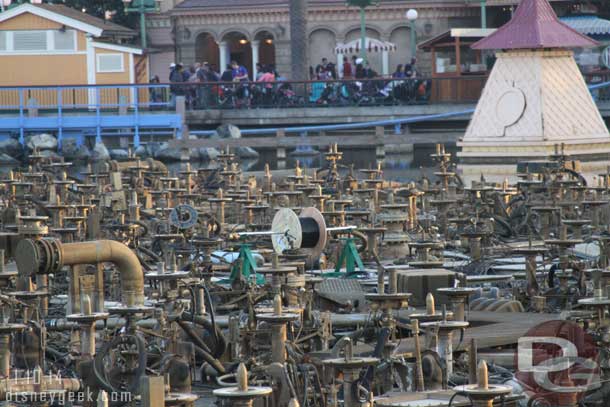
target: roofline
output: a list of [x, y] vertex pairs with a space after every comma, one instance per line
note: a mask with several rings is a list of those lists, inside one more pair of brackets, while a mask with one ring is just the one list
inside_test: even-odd
[[[244, 4], [235, 5], [195, 6], [185, 7], [182, 2], [167, 11], [171, 14], [179, 14], [191, 12], [224, 12], [229, 13], [230, 10], [240, 9], [240, 14], [247, 13], [260, 13], [261, 9], [244, 9]], [[390, 4], [382, 2], [378, 5], [373, 9], [392, 9], [398, 7], [416, 6], [420, 8], [433, 9], [439, 8], [446, 0], [402, 0], [401, 2], [391, 3]], [[333, 3], [315, 2], [309, 2], [309, 11], [324, 11], [329, 8], [336, 8], [346, 10], [358, 11], [357, 7], [346, 5], [345, 0], [337, 0]], [[256, 7], [266, 7], [263, 12], [275, 12], [279, 11], [286, 12], [289, 8], [289, 4], [280, 4], [275, 3], [271, 4], [261, 4]], [[457, 6], [464, 6], [463, 0], [450, 0], [456, 3], [440, 7], [443, 9], [448, 9]], [[476, 8], [468, 3], [465, 6]], [[570, 1], [568, 0], [553, 0], [556, 1]], [[476, 7], [480, 7], [477, 3]]]
[[85, 32], [97, 37], [101, 36], [104, 30], [100, 28], [83, 22], [63, 15], [59, 13], [51, 11], [47, 9], [35, 6], [30, 3], [24, 3], [16, 7], [6, 11], [0, 14], [0, 23], [28, 12], [36, 15], [56, 22]]
[[143, 55], [143, 49], [131, 47], [115, 44], [100, 42], [92, 41], [91, 44], [94, 48], [97, 48], [118, 51], [125, 52], [138, 55]]

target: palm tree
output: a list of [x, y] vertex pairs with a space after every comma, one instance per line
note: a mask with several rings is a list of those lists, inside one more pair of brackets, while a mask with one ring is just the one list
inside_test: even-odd
[[308, 80], [308, 52], [307, 29], [307, 20], [308, 0], [290, 0], [290, 25], [291, 47], [291, 66], [292, 80]]

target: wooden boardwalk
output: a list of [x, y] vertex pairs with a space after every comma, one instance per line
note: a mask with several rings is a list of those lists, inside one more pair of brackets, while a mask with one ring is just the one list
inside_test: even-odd
[[322, 134], [305, 136], [276, 134], [267, 136], [245, 136], [235, 139], [212, 139], [208, 138], [188, 139], [174, 139], [169, 142], [172, 147], [185, 149], [198, 148], [215, 148], [220, 149], [228, 147], [232, 148], [239, 147], [251, 147], [257, 149], [274, 149], [278, 148], [293, 149], [303, 145], [314, 147], [323, 148], [335, 143], [342, 147], [369, 147], [410, 144], [415, 145], [445, 143], [454, 143], [464, 134], [460, 132], [429, 132], [402, 134], [386, 134], [385, 128], [377, 128], [373, 130]]

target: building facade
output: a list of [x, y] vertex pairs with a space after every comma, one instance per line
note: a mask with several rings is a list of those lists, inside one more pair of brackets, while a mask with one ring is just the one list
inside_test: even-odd
[[[188, 64], [206, 61], [220, 68], [234, 58], [253, 73], [257, 62], [264, 64], [275, 64], [280, 73], [289, 77], [291, 53], [290, 46], [290, 20], [288, 0], [163, 0], [161, 13], [148, 16], [148, 33], [151, 46], [151, 72], [166, 81], [169, 74], [169, 66], [173, 61]], [[382, 0], [379, 5], [366, 9], [366, 36], [396, 44], [396, 51], [389, 52], [369, 53], [368, 58], [373, 68], [379, 73], [391, 73], [396, 65], [408, 63], [413, 56], [410, 49], [411, 26], [405, 15], [407, 10], [414, 8], [419, 12], [415, 25], [417, 43], [432, 38], [452, 28], [476, 28], [481, 26], [481, 2], [473, 0]], [[336, 64], [344, 55], [335, 55], [335, 48], [360, 37], [360, 21], [358, 8], [346, 6], [345, 0], [309, 0], [308, 19], [308, 60], [302, 63], [312, 66], [318, 65], [323, 57]], [[487, 23], [489, 27], [497, 27], [509, 20], [518, 0], [487, 0]], [[418, 70], [426, 74], [432, 68], [428, 53], [418, 52]], [[553, 3], [560, 15], [566, 13], [574, 0], [558, 0]]]
[[142, 49], [124, 45], [122, 42], [132, 40], [137, 34], [132, 30], [88, 15], [62, 5], [49, 4], [37, 5], [25, 3], [0, 14], [0, 86], [67, 85], [81, 85], [126, 84], [147, 81], [148, 73], [147, 61]]

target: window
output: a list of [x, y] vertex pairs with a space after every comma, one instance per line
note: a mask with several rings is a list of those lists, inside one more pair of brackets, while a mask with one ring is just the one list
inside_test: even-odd
[[97, 54], [97, 73], [104, 73], [123, 72], [124, 70], [123, 62], [124, 62], [123, 54]]
[[36, 30], [29, 31], [25, 30], [13, 31], [0, 31], [0, 52], [5, 53], [32, 54], [47, 53], [55, 54], [70, 53], [77, 51], [77, 36], [75, 30], [67, 30]]
[[13, 49], [16, 51], [46, 51], [48, 47], [47, 40], [47, 36], [46, 31], [15, 31], [13, 34]]
[[57, 51], [71, 51], [76, 50], [75, 37], [76, 39], [75, 31], [71, 30], [65, 31], [53, 31], [54, 37], [54, 49]]

